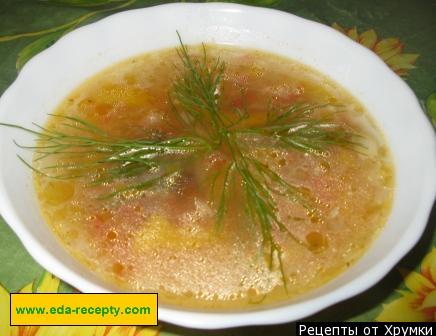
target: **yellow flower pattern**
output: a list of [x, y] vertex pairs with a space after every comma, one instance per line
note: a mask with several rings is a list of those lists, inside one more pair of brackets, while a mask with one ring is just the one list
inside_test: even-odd
[[389, 303], [384, 305], [382, 311], [375, 320], [382, 322], [436, 322], [436, 247], [433, 247], [432, 251], [426, 256], [422, 262], [420, 272], [408, 271], [402, 269], [400, 270], [404, 278], [404, 283], [408, 290], [398, 290], [400, 297]]
[[403, 53], [404, 45], [399, 38], [395, 37], [390, 38], [380, 39], [374, 29], [368, 30], [360, 34], [359, 33], [356, 27], [348, 29], [345, 28], [336, 23], [332, 23], [332, 27], [342, 33], [376, 53], [392, 70], [402, 77], [406, 77], [411, 69], [415, 68], [414, 64], [420, 55], [418, 54]]
[[[0, 335], [3, 336], [158, 336], [160, 331], [156, 328], [147, 328], [132, 326], [10, 326], [9, 323], [10, 320], [9, 293], [5, 288], [0, 285]], [[46, 272], [36, 289], [36, 293], [55, 293], [59, 291], [60, 280], [49, 273]], [[22, 288], [19, 293], [33, 293], [34, 283], [32, 282]]]

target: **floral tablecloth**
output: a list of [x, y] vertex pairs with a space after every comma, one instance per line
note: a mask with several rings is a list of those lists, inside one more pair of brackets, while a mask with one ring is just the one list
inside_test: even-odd
[[[395, 1], [361, 0], [246, 0], [241, 3], [280, 9], [331, 26], [374, 51], [414, 90], [429, 118], [436, 126], [436, 2], [432, 0], [399, 0]], [[15, 78], [21, 67], [34, 55], [48, 47], [64, 34], [81, 25], [89, 23], [116, 12], [129, 9], [146, 7], [168, 2], [156, 0], [0, 0], [0, 92], [4, 91]], [[307, 319], [313, 321], [436, 321], [436, 207], [434, 207], [425, 232], [418, 244], [385, 278], [372, 288], [356, 297], [329, 308]], [[70, 292], [72, 288], [46, 272], [37, 262], [30, 257], [18, 239], [0, 217], [0, 336], [19, 335], [137, 335], [257, 335], [293, 335], [296, 329], [292, 323], [273, 326], [251, 327], [212, 331], [191, 330], [163, 323], [157, 328], [119, 327], [10, 327], [8, 313], [9, 293], [16, 291], [33, 292]], [[418, 148], [424, 152], [430, 149]]]

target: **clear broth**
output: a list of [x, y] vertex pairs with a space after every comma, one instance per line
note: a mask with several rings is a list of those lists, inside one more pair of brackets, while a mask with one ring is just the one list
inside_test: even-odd
[[[123, 291], [159, 292], [160, 302], [178, 306], [215, 310], [256, 309], [263, 305], [283, 302], [324, 284], [345, 270], [361, 256], [385, 223], [391, 207], [394, 179], [392, 162], [384, 137], [361, 104], [340, 86], [314, 70], [294, 61], [256, 50], [207, 45], [209, 58], [219, 57], [226, 62], [221, 108], [224, 112], [233, 108], [246, 106], [250, 117], [243, 122], [245, 126], [259, 125], [266, 120], [266, 111], [270, 105], [284, 106], [298, 102], [317, 104], [341, 104], [343, 112], [333, 114], [336, 120], [346, 124], [365, 136], [365, 154], [339, 147], [330, 147], [328, 155], [314, 156], [293, 150], [273, 149], [255, 149], [255, 155], [265, 162], [285, 180], [308, 190], [315, 196], [319, 216], [310, 216], [302, 205], [278, 199], [279, 216], [295, 237], [304, 242], [305, 247], [276, 229], [273, 234], [283, 250], [282, 258], [287, 285], [285, 290], [280, 270], [276, 266], [271, 270], [262, 252], [262, 240], [258, 229], [248, 223], [243, 210], [243, 198], [236, 185], [230, 196], [235, 209], [226, 216], [220, 233], [215, 232], [215, 206], [206, 193], [208, 175], [227, 161], [224, 153], [214, 152], [192, 164], [174, 185], [173, 191], [151, 190], [103, 201], [95, 199], [107, 186], [87, 188], [88, 179], [54, 180], [36, 174], [34, 180], [42, 212], [48, 223], [67, 250], [97, 275]], [[70, 116], [77, 116], [90, 121], [114, 136], [135, 139], [159, 135], [176, 136], [181, 134], [168, 100], [168, 91], [177, 75], [174, 65], [180, 63], [175, 50], [164, 50], [135, 57], [118, 64], [94, 76], [69, 95], [55, 113]], [[55, 128], [60, 127], [58, 118], [50, 117], [46, 126]], [[199, 55], [201, 47], [191, 47], [190, 51]], [[49, 160], [39, 160], [35, 165], [47, 165]], [[329, 112], [327, 107], [317, 112], [321, 115]]]

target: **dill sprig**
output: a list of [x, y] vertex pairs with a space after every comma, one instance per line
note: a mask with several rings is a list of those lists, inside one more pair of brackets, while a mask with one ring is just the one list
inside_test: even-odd
[[219, 131], [224, 125], [219, 109], [219, 100], [221, 92], [221, 84], [225, 68], [225, 64], [218, 58], [210, 64], [207, 56], [205, 44], [201, 45], [203, 53], [201, 59], [193, 59], [189, 54], [188, 47], [184, 44], [178, 32], [177, 33], [181, 47], [177, 51], [179, 57], [182, 63], [182, 67], [178, 78], [173, 85], [170, 95], [170, 101], [174, 109], [175, 115], [188, 132], [207, 138], [212, 143], [219, 141]]
[[[177, 51], [181, 65], [178, 69], [178, 76], [168, 92], [173, 112], [183, 130], [179, 136], [160, 139], [125, 139], [114, 137], [86, 120], [75, 117], [55, 115], [59, 119], [58, 128], [48, 128], [35, 124], [35, 129], [2, 123], [0, 125], [17, 128], [35, 135], [38, 139], [36, 146], [17, 146], [35, 152], [34, 163], [51, 157], [59, 162], [46, 166], [36, 167], [19, 158], [33, 170], [49, 178], [66, 179], [86, 177], [90, 179], [89, 187], [123, 182], [122, 186], [109, 193], [99, 196], [103, 200], [123, 195], [127, 192], [148, 189], [158, 185], [163, 188], [165, 179], [183, 172], [184, 161], [212, 151], [223, 151], [229, 154], [228, 161], [223, 168], [212, 176], [212, 189], [219, 188], [218, 199], [213, 200], [216, 206], [216, 227], [218, 231], [223, 229], [224, 220], [231, 206], [231, 188], [238, 187], [235, 181], [239, 181], [248, 218], [260, 231], [265, 252], [270, 269], [274, 268], [275, 257], [286, 289], [286, 278], [282, 256], [283, 252], [275, 237], [278, 232], [283, 232], [300, 244], [305, 244], [295, 237], [279, 216], [277, 201], [281, 197], [301, 205], [311, 214], [317, 211], [311, 196], [297, 186], [290, 183], [255, 155], [253, 149], [267, 145], [317, 155], [325, 153], [332, 146], [340, 146], [351, 149], [360, 146], [356, 132], [345, 125], [326, 117], [317, 117], [316, 111], [333, 105], [295, 104], [276, 111], [269, 111], [267, 121], [261, 126], [245, 128], [240, 126], [240, 121], [249, 118], [249, 112], [246, 107], [234, 111], [236, 119], [231, 121], [220, 109], [225, 63], [218, 58], [214, 60], [208, 59], [205, 44], [201, 55], [193, 57], [177, 32], [181, 46]], [[249, 141], [251, 136], [263, 141]]]
[[[271, 270], [273, 267], [274, 256], [276, 256], [279, 263], [279, 267], [285, 287], [286, 289], [286, 278], [282, 258], [282, 251], [274, 236], [274, 230], [275, 226], [280, 232], [285, 232], [299, 244], [303, 244], [299, 239], [295, 237], [278, 216], [278, 207], [276, 201], [275, 196], [279, 196], [286, 197], [289, 201], [298, 203], [302, 205], [309, 211], [313, 211], [309, 198], [303, 190], [286, 182], [282, 177], [269, 167], [242, 149], [237, 140], [235, 134], [226, 133], [226, 141], [231, 152], [233, 161], [232, 164], [240, 177], [242, 182], [242, 186], [246, 202], [246, 209], [250, 220], [259, 227], [262, 237], [264, 250], [267, 250], [268, 264]], [[224, 181], [223, 194], [226, 194], [228, 175], [230, 170], [227, 170], [226, 177]]]
[[267, 140], [266, 145], [271, 145], [288, 149], [292, 149], [318, 155], [322, 155], [331, 146], [338, 146], [345, 147], [349, 149], [355, 149], [363, 146], [358, 140], [362, 137], [349, 127], [344, 124], [338, 123], [327, 117], [319, 118], [314, 117], [314, 114], [318, 109], [335, 106], [328, 104], [319, 105], [301, 104], [295, 104], [280, 111], [273, 116], [270, 115], [265, 125], [257, 127], [234, 130], [238, 134], [257, 136]]
[[[176, 171], [177, 162], [191, 157], [196, 154], [210, 150], [210, 145], [201, 138], [191, 136], [170, 138], [165, 140], [131, 139], [125, 139], [113, 137], [103, 130], [81, 118], [59, 115], [51, 115], [62, 120], [58, 125], [66, 130], [47, 128], [34, 123], [35, 130], [17, 125], [2, 123], [0, 125], [21, 129], [38, 137], [37, 146], [25, 146], [15, 142], [19, 148], [31, 150], [35, 153], [34, 164], [30, 164], [19, 156], [20, 160], [37, 173], [49, 178], [62, 180], [85, 177], [90, 179], [89, 186], [95, 186], [145, 175], [154, 176], [150, 179], [128, 185], [100, 198], [106, 199], [118, 195], [130, 190], [143, 190], [156, 184], [159, 179], [163, 179]], [[37, 167], [36, 162], [55, 156], [59, 158], [58, 163]]]

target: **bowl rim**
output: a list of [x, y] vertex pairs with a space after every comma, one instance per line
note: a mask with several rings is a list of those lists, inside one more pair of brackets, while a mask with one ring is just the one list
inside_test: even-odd
[[[428, 188], [420, 208], [415, 215], [414, 222], [409, 225], [415, 226], [408, 239], [399, 245], [366, 272], [366, 282], [358, 278], [328, 293], [306, 302], [299, 302], [272, 308], [265, 308], [261, 310], [230, 312], [203, 312], [179, 308], [159, 307], [159, 317], [164, 321], [192, 328], [214, 329], [250, 325], [264, 325], [288, 322], [299, 319], [318, 312], [327, 307], [358, 294], [371, 287], [386, 275], [407, 252], [415, 245], [425, 229], [428, 217], [432, 208], [436, 192], [436, 176]], [[211, 10], [235, 10], [250, 14], [253, 10], [268, 16], [284, 16], [290, 20], [294, 20], [313, 26], [328, 33], [333, 39], [340, 39], [352, 49], [380, 67], [385, 69], [383, 75], [402, 84], [403, 92], [419, 106], [418, 100], [413, 92], [402, 79], [393, 73], [388, 67], [376, 54], [326, 25], [299, 17], [293, 14], [273, 9], [228, 3], [174, 3], [124, 11], [109, 16], [98, 21], [81, 27], [65, 35], [56, 43], [31, 59], [23, 68], [20, 74], [4, 93], [0, 99], [0, 118], [1, 116], [1, 102], [7, 99], [16, 88], [17, 84], [28, 70], [44, 58], [48, 58], [52, 52], [68, 41], [72, 36], [76, 37], [94, 31], [116, 19], [133, 12], [139, 13], [152, 10], [175, 11], [188, 7], [195, 8], [207, 8]], [[44, 249], [20, 221], [16, 214], [11, 211], [12, 205], [7, 196], [6, 188], [0, 177], [0, 212], [8, 224], [16, 234], [32, 257], [36, 260], [47, 270], [84, 292], [108, 292], [105, 288], [99, 287], [66, 267], [54, 256]], [[436, 166], [436, 138], [434, 137], [429, 143], [432, 153]], [[434, 134], [433, 129], [427, 119], [427, 128], [426, 132], [430, 131]], [[421, 110], [422, 115], [416, 118], [426, 118]]]

